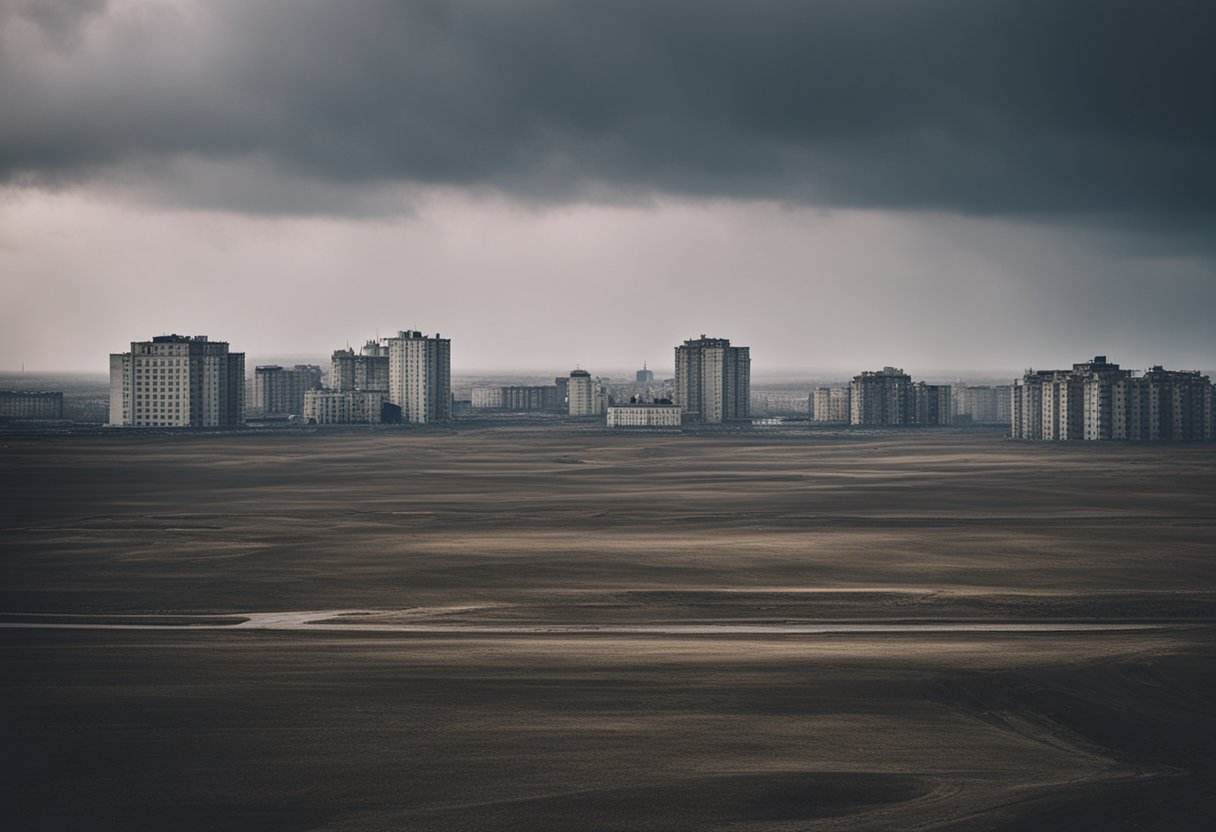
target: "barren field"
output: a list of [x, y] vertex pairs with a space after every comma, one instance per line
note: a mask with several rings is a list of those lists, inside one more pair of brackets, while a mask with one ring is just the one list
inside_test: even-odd
[[407, 830], [1214, 829], [1216, 821], [1216, 446], [1019, 444], [981, 433], [784, 437], [596, 434], [540, 428], [216, 435], [0, 435], [0, 735], [6, 827], [17, 829], [101, 828]]

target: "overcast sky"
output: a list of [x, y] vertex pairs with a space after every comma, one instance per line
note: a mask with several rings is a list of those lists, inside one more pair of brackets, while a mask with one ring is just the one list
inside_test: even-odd
[[0, 0], [0, 369], [104, 370], [108, 353], [161, 332], [205, 333], [251, 355], [318, 354], [408, 327], [452, 337], [454, 369], [670, 366], [672, 345], [702, 332], [751, 346], [755, 368], [1011, 368], [1066, 365], [1101, 352], [1128, 366], [1216, 367], [1216, 3], [1137, 0], [860, 0], [777, 2], [519, 0], [472, 2], [192, 0]]

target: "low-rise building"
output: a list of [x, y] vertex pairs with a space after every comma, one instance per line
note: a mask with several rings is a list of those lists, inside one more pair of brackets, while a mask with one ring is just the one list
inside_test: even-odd
[[670, 402], [632, 402], [609, 405], [607, 409], [607, 428], [680, 428], [682, 422], [681, 407]]
[[503, 405], [503, 388], [499, 386], [483, 386], [471, 388], [471, 407], [475, 409], [501, 409]]
[[304, 392], [303, 417], [308, 424], [324, 425], [335, 424], [372, 424], [381, 422], [384, 408], [388, 398], [384, 391], [337, 390], [328, 389], [313, 389]]
[[510, 385], [498, 387], [473, 387], [471, 393], [471, 406], [476, 409], [498, 409], [510, 411], [560, 411], [566, 409], [566, 402], [560, 395], [560, 391], [557, 385], [538, 385], [532, 386]]
[[41, 392], [0, 390], [0, 419], [25, 420], [58, 420], [63, 418], [63, 392]]

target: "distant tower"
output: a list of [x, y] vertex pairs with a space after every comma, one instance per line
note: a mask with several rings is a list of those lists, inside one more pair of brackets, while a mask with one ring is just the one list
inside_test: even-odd
[[636, 382], [640, 384], [648, 384], [654, 382], [654, 375], [652, 371], [648, 370], [645, 361], [643, 369], [636, 371]]
[[675, 403], [680, 405], [685, 422], [712, 424], [750, 418], [750, 352], [748, 347], [733, 347], [728, 339], [707, 338], [703, 335], [698, 339], [691, 339], [675, 349], [676, 374], [675, 381]]

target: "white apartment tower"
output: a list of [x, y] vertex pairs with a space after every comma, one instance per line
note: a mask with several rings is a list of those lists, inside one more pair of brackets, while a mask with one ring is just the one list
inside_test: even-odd
[[675, 403], [680, 406], [685, 422], [713, 424], [750, 418], [750, 352], [748, 347], [733, 347], [728, 339], [707, 338], [703, 335], [698, 339], [690, 339], [675, 348]]
[[110, 424], [116, 426], [193, 428], [238, 426], [244, 421], [244, 353], [230, 353], [228, 343], [209, 341], [206, 336], [166, 335], [142, 342], [131, 342], [131, 352], [110, 355]]
[[389, 362], [389, 400], [401, 409], [401, 420], [406, 423], [426, 423], [450, 420], [452, 411], [450, 360], [450, 339], [443, 339], [437, 333], [433, 338], [416, 331], [400, 331], [396, 337], [386, 339]]
[[577, 369], [570, 373], [567, 386], [568, 415], [573, 416], [589, 416], [600, 415], [604, 413], [604, 397], [588, 371]]

